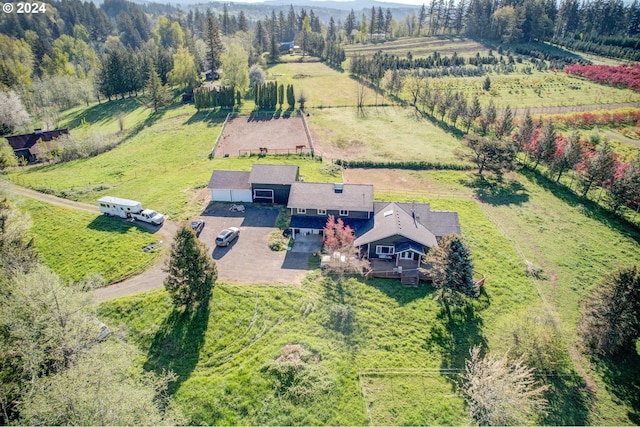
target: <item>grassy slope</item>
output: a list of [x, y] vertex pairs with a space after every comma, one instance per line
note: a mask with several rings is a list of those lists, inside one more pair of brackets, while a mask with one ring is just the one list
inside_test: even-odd
[[[301, 287], [217, 286], [209, 311], [190, 319], [172, 314], [165, 292], [158, 292], [110, 301], [99, 309], [112, 325], [121, 324], [148, 354], [146, 367], [150, 369], [172, 369], [181, 376], [174, 388], [176, 400], [191, 415], [190, 424], [364, 424], [368, 422], [358, 377], [359, 370], [370, 368], [417, 368], [424, 369], [461, 368], [470, 345], [490, 342], [502, 317], [537, 304], [534, 290], [526, 278], [518, 255], [472, 200], [435, 200], [434, 207], [459, 211], [464, 232], [476, 255], [477, 268], [490, 277], [486, 292], [474, 305], [480, 318], [458, 316], [450, 323], [444, 318], [428, 287], [404, 288], [396, 281], [351, 279], [341, 285], [314, 275]], [[388, 374], [364, 378], [372, 418], [376, 423], [395, 424], [463, 424], [468, 422], [461, 399], [454, 395], [452, 384], [444, 377], [397, 376]], [[294, 404], [276, 392], [273, 380], [262, 368], [278, 356], [282, 346], [296, 342], [319, 356], [320, 364], [334, 381], [335, 390], [310, 401]], [[336, 303], [352, 305], [357, 313], [353, 333], [344, 335], [327, 327], [329, 308]], [[407, 404], [422, 399], [425, 394], [431, 396], [429, 405]]]
[[115, 219], [60, 207], [25, 198], [17, 201], [19, 208], [29, 214], [33, 224], [29, 232], [35, 239], [35, 247], [45, 264], [65, 280], [80, 280], [90, 274], [100, 274], [108, 283], [141, 272], [158, 259], [159, 252], [145, 253], [141, 248], [157, 241], [157, 237], [130, 223]]
[[[21, 170], [7, 175], [11, 180], [21, 185], [32, 188], [46, 187], [56, 194], [62, 193], [73, 194], [75, 199], [91, 203], [104, 195], [109, 195], [140, 200], [142, 204], [167, 214], [172, 218], [181, 218], [198, 214], [203, 207], [189, 203], [196, 189], [205, 187], [214, 168], [250, 170], [252, 164], [258, 162], [296, 164], [301, 165], [301, 173], [308, 181], [333, 181], [332, 177], [320, 173], [321, 162], [296, 157], [232, 158], [209, 160], [208, 155], [220, 131], [226, 112], [199, 113], [191, 106], [179, 106], [169, 110], [161, 117], [153, 117], [139, 124], [137, 130], [115, 149], [100, 156], [57, 165]], [[120, 101], [110, 106], [105, 104], [102, 108], [118, 108]], [[96, 185], [105, 185], [107, 190], [95, 191]]]
[[462, 146], [457, 139], [434, 125], [426, 119], [422, 119], [411, 110], [398, 107], [369, 108], [364, 118], [352, 109], [329, 109], [313, 110], [309, 122], [316, 136], [332, 146], [349, 153], [350, 158], [377, 160], [426, 160], [443, 163], [460, 163], [453, 152]]

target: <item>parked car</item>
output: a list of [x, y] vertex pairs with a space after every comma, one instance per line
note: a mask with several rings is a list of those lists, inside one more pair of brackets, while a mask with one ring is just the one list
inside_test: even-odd
[[216, 246], [227, 246], [235, 239], [239, 236], [240, 230], [236, 227], [229, 227], [229, 228], [222, 230], [216, 238]]
[[190, 225], [193, 230], [194, 230], [197, 237], [200, 235], [205, 225], [205, 221], [203, 220], [193, 220]]

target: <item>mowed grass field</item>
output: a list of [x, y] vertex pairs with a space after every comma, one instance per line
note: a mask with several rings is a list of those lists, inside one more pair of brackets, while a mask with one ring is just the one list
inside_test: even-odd
[[442, 55], [450, 56], [455, 52], [462, 57], [474, 56], [479, 53], [483, 56], [487, 56], [491, 48], [471, 39], [456, 37], [413, 37], [411, 38], [403, 38], [392, 41], [374, 43], [346, 45], [344, 47], [347, 56], [353, 56], [357, 54], [366, 55], [372, 55], [379, 51], [383, 53], [393, 54], [397, 56], [404, 57], [410, 52], [414, 58], [428, 56], [437, 51]]
[[341, 71], [333, 69], [323, 63], [317, 62], [287, 62], [269, 66], [267, 70], [269, 74], [268, 78], [284, 85], [293, 84], [296, 97], [296, 101], [303, 92], [308, 101], [304, 104], [308, 107], [347, 106], [355, 106], [357, 102], [357, 90], [358, 84], [356, 80], [350, 77], [348, 71]]
[[[299, 164], [301, 168], [301, 174], [309, 181], [331, 181], [336, 178], [320, 173], [321, 162], [298, 156], [280, 156], [209, 159], [208, 155], [216, 140], [226, 116], [226, 111], [197, 112], [193, 106], [179, 106], [168, 111], [140, 128], [115, 149], [96, 157], [48, 166], [33, 167], [8, 174], [9, 179], [20, 185], [49, 192], [93, 204], [98, 198], [107, 195], [138, 200], [142, 205], [166, 214], [172, 219], [183, 219], [200, 213], [205, 206], [195, 201], [200, 190], [205, 189], [214, 169], [250, 170], [253, 163]], [[111, 107], [117, 108], [119, 101]]]
[[[453, 377], [436, 375], [422, 381], [419, 377], [406, 379], [385, 375], [360, 383], [360, 371], [375, 369], [386, 371], [405, 368], [427, 371], [462, 368], [469, 348], [475, 344], [487, 344], [497, 337], [500, 320], [513, 312], [522, 312], [538, 304], [535, 290], [525, 276], [523, 260], [473, 200], [439, 199], [436, 207], [459, 212], [464, 233], [475, 254], [477, 268], [490, 278], [484, 294], [465, 313], [457, 313], [449, 321], [435, 300], [432, 287], [406, 288], [393, 280], [348, 279], [340, 283], [313, 272], [301, 287], [287, 286], [217, 285], [208, 311], [186, 316], [173, 312], [167, 293], [160, 291], [105, 302], [100, 307], [101, 319], [113, 327], [125, 330], [147, 355], [144, 367], [155, 370], [171, 369], [180, 376], [170, 391], [188, 415], [190, 424], [317, 425], [411, 424], [422, 425], [432, 424], [459, 425], [469, 422], [461, 397], [454, 394]], [[270, 369], [287, 345], [300, 345], [311, 355], [301, 377], [291, 383]], [[340, 305], [350, 305], [355, 314], [350, 329], [337, 330], [331, 326], [331, 308]]]
[[355, 109], [341, 108], [312, 109], [307, 120], [319, 145], [324, 157], [336, 159], [365, 159], [377, 161], [417, 161], [422, 160], [436, 163], [463, 164], [456, 156], [455, 151], [461, 147], [460, 140], [436, 126], [410, 109], [398, 107], [365, 108], [365, 115], [359, 114]]
[[32, 224], [29, 235], [33, 237], [36, 250], [44, 263], [62, 278], [69, 281], [79, 281], [90, 275], [99, 275], [108, 283], [142, 272], [159, 259], [160, 249], [144, 253], [143, 247], [159, 241], [158, 237], [131, 223], [118, 219], [60, 207], [26, 198], [13, 198], [19, 209], [30, 216]]

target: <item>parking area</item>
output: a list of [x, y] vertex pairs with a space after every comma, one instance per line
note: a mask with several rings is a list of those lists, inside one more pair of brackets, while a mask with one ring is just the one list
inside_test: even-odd
[[[207, 246], [218, 267], [219, 280], [228, 282], [241, 283], [300, 283], [309, 270], [308, 265], [310, 253], [292, 252], [272, 252], [268, 246], [268, 237], [275, 226], [279, 211], [277, 207], [261, 205], [245, 204], [245, 212], [229, 211], [229, 204], [217, 203], [209, 206], [202, 216], [206, 223], [204, 228], [199, 237]], [[215, 239], [219, 232], [227, 227], [239, 227], [240, 235], [227, 247], [216, 247]]]

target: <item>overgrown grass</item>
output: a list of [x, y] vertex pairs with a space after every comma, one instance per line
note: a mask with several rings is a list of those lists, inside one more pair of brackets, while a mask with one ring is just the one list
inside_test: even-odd
[[142, 251], [143, 247], [158, 241], [158, 237], [151, 234], [132, 223], [113, 218], [60, 207], [25, 198], [18, 201], [20, 210], [26, 211], [30, 216], [33, 223], [30, 234], [34, 239], [36, 249], [45, 264], [64, 279], [74, 281], [81, 280], [88, 275], [99, 274], [109, 283], [143, 271], [158, 259], [159, 250], [146, 253]]
[[335, 158], [350, 159], [363, 159], [377, 161], [414, 161], [425, 160], [436, 163], [446, 163], [463, 164], [455, 155], [455, 150], [461, 147], [460, 141], [417, 114], [412, 110], [399, 107], [366, 108], [364, 117], [360, 115], [353, 109], [332, 108], [328, 109], [317, 109], [312, 111], [308, 121], [317, 138], [327, 145]]

